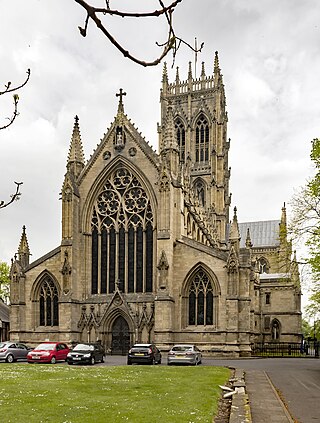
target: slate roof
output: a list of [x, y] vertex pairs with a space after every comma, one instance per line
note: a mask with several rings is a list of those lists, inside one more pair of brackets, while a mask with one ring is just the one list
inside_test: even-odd
[[9, 307], [0, 300], [0, 318], [2, 322], [10, 322], [9, 313]]
[[239, 229], [241, 238], [240, 245], [241, 247], [245, 247], [245, 245], [247, 234], [247, 230], [249, 227], [251, 240], [253, 248], [258, 247], [270, 247], [279, 245], [279, 228], [280, 220], [271, 220], [269, 221], [249, 222], [239, 223]]

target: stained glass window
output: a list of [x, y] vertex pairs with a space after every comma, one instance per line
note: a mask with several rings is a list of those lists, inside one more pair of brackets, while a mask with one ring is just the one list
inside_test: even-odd
[[212, 325], [214, 322], [213, 315], [214, 317], [214, 304], [213, 289], [212, 284], [208, 276], [204, 270], [199, 269], [193, 278], [190, 285], [188, 294], [189, 298], [189, 325]]
[[[150, 200], [140, 180], [127, 168], [120, 166], [112, 173], [104, 184], [94, 204], [91, 223], [92, 235], [92, 293], [113, 293], [117, 282], [122, 292], [153, 292], [153, 259], [154, 251], [153, 242], [155, 228]], [[99, 281], [97, 269], [99, 265], [100, 271]]]
[[41, 326], [56, 326], [59, 324], [58, 305], [58, 292], [55, 284], [51, 278], [48, 276], [44, 278], [41, 284], [40, 291], [39, 306], [40, 304], [40, 322], [39, 322]]

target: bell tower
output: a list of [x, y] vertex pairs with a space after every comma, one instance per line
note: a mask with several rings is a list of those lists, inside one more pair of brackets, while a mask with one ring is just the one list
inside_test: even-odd
[[183, 188], [188, 190], [196, 205], [201, 208], [216, 230], [218, 241], [221, 247], [225, 245], [226, 237], [226, 226], [229, 220], [229, 209], [231, 197], [229, 190], [230, 169], [228, 165], [228, 154], [230, 142], [227, 138], [227, 126], [228, 118], [226, 110], [226, 101], [223, 80], [219, 65], [218, 53], [216, 51], [214, 60], [213, 73], [210, 77], [206, 75], [204, 62], [199, 79], [192, 76], [191, 61], [189, 65], [187, 80], [180, 80], [179, 68], [177, 68], [174, 82], [169, 83], [166, 64], [164, 64], [160, 97], [161, 109], [161, 123], [158, 128], [159, 136], [159, 148], [160, 154], [167, 149], [166, 135], [168, 131], [168, 126], [174, 125], [174, 134], [179, 154], [179, 161], [181, 170], [189, 184]]

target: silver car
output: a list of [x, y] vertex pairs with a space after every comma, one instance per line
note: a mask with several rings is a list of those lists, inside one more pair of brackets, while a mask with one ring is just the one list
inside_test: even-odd
[[189, 344], [180, 344], [178, 345], [174, 345], [168, 353], [167, 360], [167, 365], [178, 364], [185, 364], [196, 365], [201, 364], [202, 360], [202, 355], [200, 350], [195, 345]]
[[30, 350], [26, 345], [18, 342], [7, 341], [5, 342], [0, 342], [0, 360], [4, 360], [9, 363], [22, 359], [26, 360], [27, 355]]

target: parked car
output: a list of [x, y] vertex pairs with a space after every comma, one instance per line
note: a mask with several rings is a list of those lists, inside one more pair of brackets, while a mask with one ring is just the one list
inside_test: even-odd
[[161, 364], [161, 353], [159, 349], [152, 343], [146, 344], [136, 344], [131, 347], [128, 353], [127, 360], [127, 364], [130, 365], [135, 363], [140, 364], [144, 363], [147, 364]]
[[34, 349], [28, 353], [27, 357], [28, 363], [49, 363], [54, 364], [58, 361], [66, 361], [69, 350], [68, 346], [64, 343], [60, 342], [45, 342], [40, 344]]
[[84, 363], [93, 365], [97, 362], [104, 363], [104, 349], [100, 343], [79, 343], [68, 353], [67, 357], [67, 361], [69, 365], [76, 364], [84, 364]]
[[27, 355], [30, 350], [30, 348], [25, 345], [25, 344], [17, 342], [7, 341], [5, 342], [0, 342], [0, 360], [4, 360], [9, 363], [11, 363], [18, 360], [27, 359]]
[[181, 344], [177, 345], [174, 345], [168, 353], [167, 360], [167, 365], [178, 364], [185, 364], [196, 365], [201, 364], [202, 360], [202, 356], [201, 352], [195, 345], [189, 344]]

